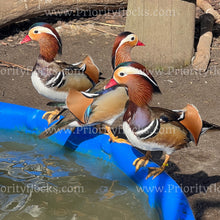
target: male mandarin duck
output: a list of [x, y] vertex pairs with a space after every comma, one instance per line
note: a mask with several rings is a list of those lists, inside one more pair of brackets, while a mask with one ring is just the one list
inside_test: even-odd
[[115, 41], [113, 45], [112, 54], [112, 67], [113, 69], [121, 63], [125, 62], [132, 61], [131, 56], [131, 50], [136, 46], [145, 46], [145, 44], [141, 42], [135, 34], [131, 32], [127, 31], [120, 33], [115, 39]]
[[148, 104], [152, 95], [152, 82], [149, 82], [149, 77], [146, 78], [146, 73], [136, 64], [130, 62], [121, 64], [116, 68], [112, 78], [106, 86], [107, 89], [118, 84], [127, 85], [129, 100], [123, 119], [123, 130], [131, 145], [139, 149], [146, 151], [146, 155], [144, 157], [138, 158], [133, 162], [137, 172], [141, 166], [146, 166], [151, 156], [150, 151], [163, 151], [165, 154], [165, 160], [161, 167], [157, 168], [153, 167], [148, 169], [152, 171], [148, 174], [147, 178], [154, 176], [154, 178], [164, 171], [171, 154], [175, 151], [185, 147], [189, 142], [193, 141], [197, 145], [201, 134], [202, 134], [208, 130], [220, 130], [220, 126], [215, 125], [202, 120], [196, 107], [189, 104], [182, 110], [172, 110], [156, 107], [150, 107]]
[[55, 29], [51, 25], [41, 22], [43, 23], [36, 23], [30, 27], [28, 34], [20, 43], [22, 44], [31, 41], [31, 40], [38, 41], [40, 46], [40, 54], [33, 69], [31, 79], [33, 85], [38, 92], [40, 94], [50, 99], [57, 101], [65, 101], [69, 90], [73, 88], [80, 91], [85, 91], [92, 88], [99, 81], [100, 73], [99, 69], [94, 63], [91, 57], [87, 56], [83, 61], [75, 64], [68, 64], [64, 62], [59, 61], [55, 61], [55, 56], [62, 53], [62, 44], [61, 39], [59, 35]]
[[[106, 129], [109, 133], [110, 137], [114, 141], [119, 141], [127, 144], [127, 141], [123, 139], [119, 139], [116, 137], [112, 136], [109, 126], [111, 126], [115, 120], [125, 113], [127, 105], [129, 99], [127, 87], [118, 84], [97, 92], [93, 94], [90, 93], [80, 92], [73, 89], [69, 91], [65, 106], [64, 103], [57, 103], [57, 105], [61, 104], [67, 109], [68, 107], [67, 116], [60, 120], [45, 131], [39, 135], [40, 138], [44, 138], [49, 136], [62, 129], [67, 128], [85, 126], [99, 124], [104, 124], [108, 126]], [[159, 88], [156, 82], [152, 76], [145, 68], [143, 65], [133, 62], [129, 62], [130, 67], [137, 65], [141, 71], [142, 71], [146, 78], [143, 85], [146, 89], [147, 93], [150, 94], [147, 99], [147, 101], [150, 101], [153, 92], [160, 92]]]
[[125, 87], [121, 85], [117, 85], [119, 86], [114, 86], [108, 89], [99, 91], [95, 93], [91, 93], [81, 92], [74, 89], [70, 90], [65, 103], [53, 102], [50, 104], [53, 105], [63, 107], [63, 111], [60, 112], [61, 115], [65, 110], [66, 115], [39, 135], [39, 138], [45, 138], [59, 131], [67, 128], [71, 128], [87, 126], [91, 126], [102, 123], [110, 127], [114, 121], [124, 113], [126, 105], [128, 98], [127, 92]]

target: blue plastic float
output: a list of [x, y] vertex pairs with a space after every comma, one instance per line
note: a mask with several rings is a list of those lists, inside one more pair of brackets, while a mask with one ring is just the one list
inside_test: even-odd
[[[82, 128], [80, 128], [73, 133], [65, 131], [60, 132], [50, 137], [50, 140], [64, 146], [66, 146], [80, 153], [88, 154], [92, 157], [100, 158], [110, 163], [114, 163], [116, 165], [128, 176], [148, 195], [149, 203], [152, 208], [156, 208], [160, 215], [160, 219], [169, 220], [191, 220], [195, 219], [187, 199], [176, 182], [164, 172], [153, 180], [151, 178], [147, 180], [145, 179], [148, 173], [148, 168], [142, 168], [135, 174], [135, 168], [131, 163], [142, 154], [129, 145], [125, 144], [110, 143], [108, 140], [109, 136], [103, 134], [99, 134], [95, 128], [91, 127]], [[45, 111], [18, 105], [0, 102], [0, 129], [7, 129], [19, 131], [32, 134], [39, 134], [48, 127], [46, 120], [42, 120], [42, 116], [45, 112]], [[149, 162], [148, 166], [157, 166], [154, 162]]]

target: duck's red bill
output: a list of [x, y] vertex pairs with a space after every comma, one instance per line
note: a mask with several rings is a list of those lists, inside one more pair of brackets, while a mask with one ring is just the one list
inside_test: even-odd
[[114, 86], [118, 84], [113, 78], [106, 84], [107, 85], [103, 88], [106, 89], [107, 89]]
[[21, 44], [31, 41], [31, 39], [27, 34], [25, 37], [20, 43]]
[[144, 42], [143, 44], [139, 39], [136, 46], [145, 46]]

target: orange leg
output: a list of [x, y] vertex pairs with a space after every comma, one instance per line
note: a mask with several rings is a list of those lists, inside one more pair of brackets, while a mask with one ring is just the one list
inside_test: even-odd
[[112, 132], [110, 127], [109, 126], [105, 126], [107, 133], [108, 134], [110, 138], [109, 141], [115, 142], [118, 143], [123, 143], [131, 145], [128, 141], [122, 138], [117, 138], [119, 137], [115, 136], [114, 135]]
[[164, 162], [161, 167], [157, 168], [159, 167], [149, 167], [150, 172], [149, 173], [146, 178], [147, 179], [152, 176], [153, 176], [153, 180], [155, 178], [162, 173], [165, 169], [165, 167], [169, 164], [167, 164], [169, 160], [170, 156], [167, 154], [166, 153]]

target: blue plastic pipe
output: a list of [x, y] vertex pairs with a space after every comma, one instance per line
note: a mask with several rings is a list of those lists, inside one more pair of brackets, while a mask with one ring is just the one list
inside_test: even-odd
[[[95, 128], [91, 127], [86, 127], [84, 128], [79, 128], [72, 133], [68, 130], [55, 134], [50, 137], [51, 140], [61, 145], [69, 147], [74, 150], [81, 153], [88, 154], [92, 157], [100, 158], [116, 165], [139, 186], [139, 189], [148, 195], [150, 206], [156, 208], [160, 214], [160, 219], [169, 220], [191, 220], [195, 219], [187, 199], [181, 189], [175, 181], [164, 172], [153, 180], [153, 178], [145, 179], [148, 173], [147, 167], [158, 166], [154, 163], [150, 161], [146, 168], [142, 168], [135, 174], [135, 167], [131, 164], [135, 159], [141, 155], [138, 151], [129, 145], [125, 144], [110, 143], [108, 135], [99, 134]], [[42, 116], [45, 112], [41, 110], [18, 105], [0, 102], [0, 129], [7, 129], [20, 131], [33, 134], [39, 134], [48, 127], [46, 120], [42, 120]]]

